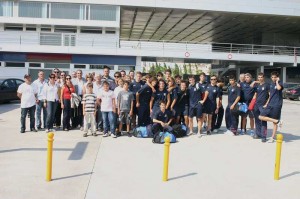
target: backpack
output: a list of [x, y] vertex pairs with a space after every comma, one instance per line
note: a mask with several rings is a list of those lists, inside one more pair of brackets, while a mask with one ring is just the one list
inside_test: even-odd
[[186, 136], [187, 134], [187, 129], [185, 125], [177, 124], [176, 124], [172, 126], [173, 130], [173, 133], [176, 138], [180, 138]]
[[176, 138], [172, 133], [166, 132], [160, 132], [156, 133], [153, 137], [153, 138], [152, 142], [155, 143], [161, 144], [165, 143], [164, 139], [167, 137], [170, 137], [170, 143], [174, 143], [176, 142]]
[[248, 107], [246, 103], [238, 103], [239, 107], [239, 111], [242, 112], [247, 113], [248, 109]]
[[133, 130], [133, 136], [140, 138], [144, 138], [153, 137], [152, 130], [151, 132], [152, 126], [153, 125], [147, 125], [149, 126], [144, 126], [138, 127]]

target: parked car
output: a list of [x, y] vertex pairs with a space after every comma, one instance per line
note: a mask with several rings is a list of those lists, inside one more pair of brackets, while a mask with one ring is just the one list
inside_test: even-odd
[[284, 86], [283, 93], [283, 97], [285, 100], [286, 96], [286, 91], [291, 88], [296, 86], [300, 85], [300, 83], [284, 83], [283, 86]]
[[300, 87], [298, 86], [291, 88], [286, 91], [286, 98], [293, 100], [300, 100]]
[[17, 100], [19, 99], [17, 96], [17, 90], [20, 84], [24, 83], [24, 81], [20, 79], [10, 78], [6, 79], [0, 79], [0, 102], [8, 102], [13, 100]]

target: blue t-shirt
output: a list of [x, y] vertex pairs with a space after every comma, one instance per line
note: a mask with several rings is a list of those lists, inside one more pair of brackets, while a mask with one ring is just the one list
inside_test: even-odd
[[188, 90], [182, 91], [179, 89], [177, 91], [177, 100], [175, 104], [175, 107], [181, 107], [188, 106], [189, 104], [189, 94]]
[[169, 110], [165, 110], [165, 112], [163, 112], [160, 110], [158, 111], [154, 114], [153, 119], [155, 119], [161, 121], [165, 123], [170, 122], [168, 121], [172, 118], [172, 114]]
[[262, 85], [260, 84], [256, 84], [255, 86], [257, 95], [256, 100], [256, 105], [260, 106], [264, 106], [267, 101], [269, 96], [270, 86], [268, 83], [263, 83]]
[[278, 106], [276, 107], [280, 106], [281, 108], [283, 101], [282, 92], [283, 88], [283, 84], [279, 81], [279, 85], [281, 86], [281, 90], [277, 90], [277, 88], [276, 83], [272, 82], [270, 85], [270, 100], [268, 105], [271, 106]]
[[159, 102], [162, 101], [167, 102], [167, 98], [168, 92], [165, 88], [163, 91], [158, 90], [157, 89], [155, 93], [152, 93], [152, 96], [154, 99], [153, 103], [153, 107], [159, 107]]
[[198, 104], [201, 99], [202, 101], [202, 95], [205, 91], [205, 90], [202, 86], [201, 87], [199, 83], [194, 84], [196, 85], [189, 85], [188, 91], [189, 93], [189, 106], [193, 108], [195, 108]]
[[147, 84], [146, 84], [140, 88], [137, 92], [138, 94], [139, 92], [139, 101], [141, 105], [145, 105], [149, 106], [150, 100], [151, 100], [152, 92], [152, 88]]
[[206, 90], [208, 93], [207, 100], [206, 98], [205, 104], [214, 104], [215, 106], [216, 102], [216, 98], [219, 97], [219, 87], [216, 85], [214, 86], [210, 84], [208, 86], [207, 84]]
[[178, 87], [176, 87], [169, 92], [170, 96], [170, 100], [172, 104], [173, 100], [177, 99], [177, 95]]
[[234, 85], [236, 86], [231, 86], [231, 84], [228, 88], [228, 105], [232, 105], [235, 101], [237, 97], [241, 96], [241, 90], [238, 86]]
[[131, 91], [134, 95], [134, 101], [136, 98], [136, 94], [138, 91], [139, 90], [140, 90], [145, 83], [142, 81], [138, 82], [137, 83], [135, 79], [129, 86], [129, 91]]
[[242, 102], [246, 102], [244, 103], [249, 104], [251, 101], [254, 95], [255, 91], [255, 87], [252, 87], [250, 86], [252, 82], [248, 83], [246, 82], [242, 82], [241, 84], [240, 82], [241, 88], [241, 92], [242, 90], [241, 94]]

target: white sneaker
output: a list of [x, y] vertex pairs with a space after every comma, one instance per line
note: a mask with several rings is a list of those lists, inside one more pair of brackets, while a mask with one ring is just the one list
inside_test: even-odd
[[190, 132], [186, 135], [190, 136], [194, 134], [194, 132], [192, 131], [188, 131]]
[[218, 129], [214, 129], [213, 132], [214, 133], [218, 133]]
[[267, 143], [274, 143], [274, 141], [275, 141], [272, 137], [268, 139]]
[[278, 125], [278, 131], [280, 131], [283, 125], [283, 121], [281, 119], [277, 125]]
[[244, 130], [240, 130], [240, 135], [245, 135], [245, 131]]
[[103, 136], [104, 137], [108, 137], [108, 133], [104, 133]]
[[234, 136], [234, 133], [232, 131], [228, 130], [223, 134], [225, 134], [230, 136]]
[[48, 129], [44, 131], [46, 132], [44, 133], [47, 133], [51, 130]]
[[112, 134], [110, 135], [114, 138], [117, 138], [116, 134]]
[[56, 130], [54, 129], [50, 129], [51, 132], [56, 132]]

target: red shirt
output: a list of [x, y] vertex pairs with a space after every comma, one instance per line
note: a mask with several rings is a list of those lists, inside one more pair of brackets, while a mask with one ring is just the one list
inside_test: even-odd
[[62, 98], [65, 99], [69, 99], [70, 101], [71, 97], [71, 94], [75, 92], [75, 89], [73, 85], [72, 85], [68, 88], [67, 84], [66, 86], [65, 84], [63, 91], [62, 90], [63, 94]]

